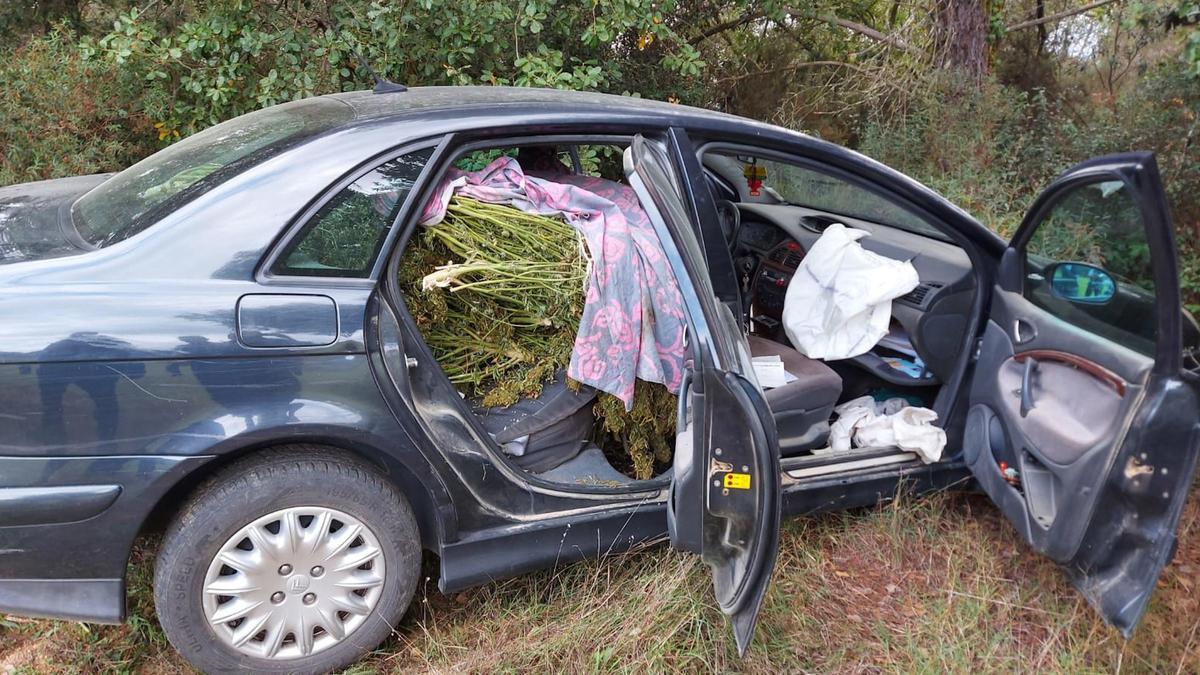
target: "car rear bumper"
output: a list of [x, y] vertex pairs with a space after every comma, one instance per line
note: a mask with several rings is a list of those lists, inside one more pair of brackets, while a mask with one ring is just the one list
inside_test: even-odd
[[121, 622], [124, 614], [124, 574], [132, 544], [150, 512], [167, 491], [193, 469], [210, 457], [162, 456], [42, 457], [0, 456], [0, 613], [101, 622]]

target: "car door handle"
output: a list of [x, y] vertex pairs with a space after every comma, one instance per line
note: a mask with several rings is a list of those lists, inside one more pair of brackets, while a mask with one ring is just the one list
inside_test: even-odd
[[1033, 409], [1034, 405], [1032, 390], [1032, 376], [1037, 368], [1037, 361], [1031, 356], [1027, 356], [1025, 360], [1025, 366], [1023, 371], [1021, 388], [1019, 393], [1020, 397], [1020, 414], [1023, 419]]
[[1013, 339], [1015, 343], [1019, 345], [1028, 343], [1036, 339], [1037, 335], [1036, 325], [1025, 319], [1015, 319], [1013, 326]]
[[677, 432], [681, 432], [687, 428], [687, 417], [689, 409], [689, 398], [688, 396], [694, 372], [690, 369], [685, 369], [682, 378], [678, 391], [677, 408], [677, 422], [676, 426]]

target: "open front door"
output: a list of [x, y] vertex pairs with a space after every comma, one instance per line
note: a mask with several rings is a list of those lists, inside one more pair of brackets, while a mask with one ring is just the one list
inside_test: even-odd
[[778, 548], [780, 513], [780, 478], [778, 444], [773, 418], [753, 375], [749, 352], [734, 315], [715, 297], [702, 251], [680, 192], [680, 185], [661, 146], [638, 135], [624, 157], [626, 173], [655, 226], [678, 279], [689, 314], [691, 365], [681, 390], [674, 470], [668, 513], [672, 547], [699, 554], [712, 570], [715, 594], [720, 608], [732, 618], [739, 653], [746, 652], [773, 568]]
[[1074, 584], [1104, 618], [1128, 637], [1144, 611], [1158, 577], [1175, 550], [1175, 533], [1196, 465], [1200, 408], [1195, 375], [1182, 370], [1183, 329], [1194, 335], [1194, 323], [1181, 309], [1174, 240], [1157, 166], [1151, 153], [1099, 157], [1071, 168], [1038, 198], [1004, 255], [979, 347], [964, 446], [965, 457], [980, 485], [1033, 548], [1064, 566]]

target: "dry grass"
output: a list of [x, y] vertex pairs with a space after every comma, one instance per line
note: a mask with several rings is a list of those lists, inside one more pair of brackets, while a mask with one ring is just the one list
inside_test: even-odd
[[[789, 521], [785, 527], [778, 568], [755, 641], [744, 661], [737, 658], [726, 620], [710, 602], [706, 570], [697, 559], [659, 548], [443, 596], [431, 575], [394, 638], [349, 672], [650, 671], [843, 672], [1035, 671], [1040, 672], [1200, 672], [1200, 600], [1194, 591], [1200, 565], [1199, 510], [1193, 503], [1184, 515], [1179, 554], [1165, 575], [1138, 634], [1128, 644], [1096, 619], [1053, 566], [1027, 551], [986, 500], [972, 496], [940, 495], [861, 511]], [[0, 621], [0, 672], [176, 672], [185, 669], [157, 628], [149, 601], [149, 546], [140, 549], [133, 565], [131, 620], [121, 627], [95, 627], [53, 622]]]

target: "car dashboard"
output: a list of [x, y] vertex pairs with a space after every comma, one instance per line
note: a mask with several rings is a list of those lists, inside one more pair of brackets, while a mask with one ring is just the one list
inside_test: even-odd
[[[937, 384], [948, 376], [962, 350], [975, 288], [970, 259], [964, 250], [952, 243], [892, 227], [794, 205], [740, 203], [740, 223], [733, 255], [749, 296], [753, 331], [781, 342], [788, 342], [782, 330], [782, 314], [788, 285], [809, 250], [829, 224], [837, 222], [870, 233], [859, 242], [868, 250], [893, 259], [911, 261], [921, 281], [917, 288], [893, 302], [892, 328], [874, 352], [853, 359], [854, 364], [897, 386], [920, 386]], [[919, 371], [897, 369], [896, 355], [916, 356], [910, 361], [925, 366]]]

